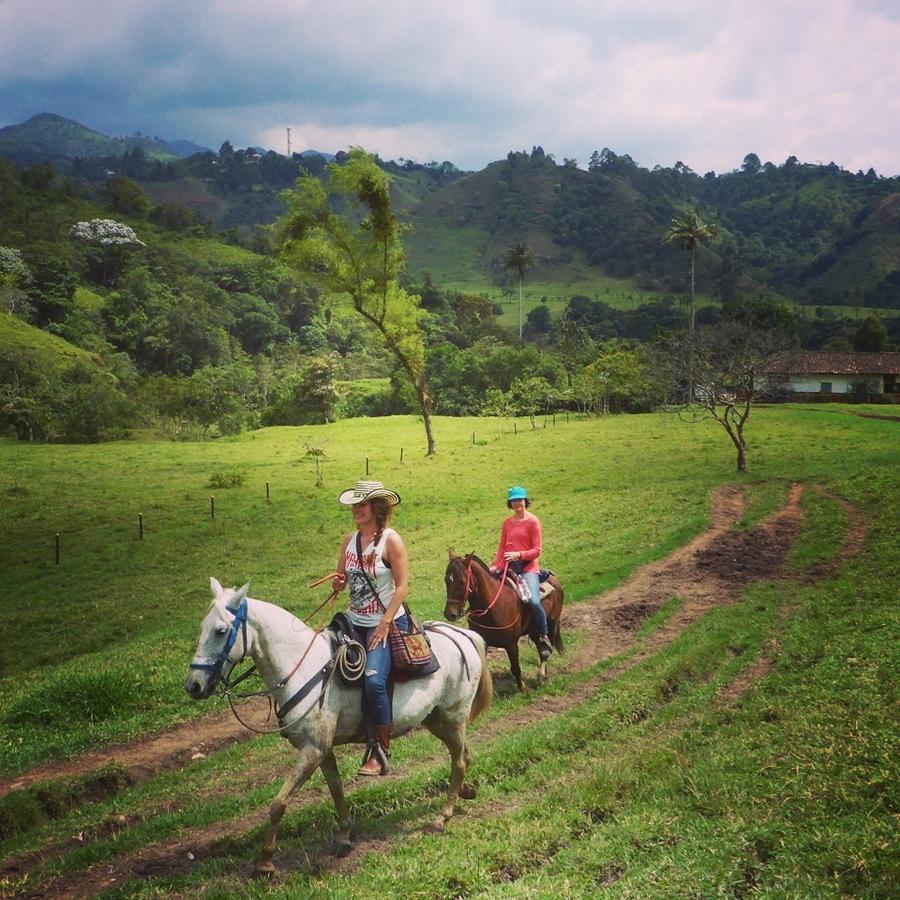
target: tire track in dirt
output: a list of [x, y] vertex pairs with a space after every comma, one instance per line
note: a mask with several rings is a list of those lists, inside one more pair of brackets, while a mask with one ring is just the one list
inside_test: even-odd
[[[626, 658], [592, 676], [564, 696], [547, 697], [509, 715], [489, 721], [472, 735], [472, 746], [544, 720], [575, 707], [593, 695], [600, 686], [659, 652], [711, 608], [736, 602], [745, 587], [756, 580], [811, 581], [835, 570], [860, 549], [865, 535], [865, 520], [855, 507], [834, 496], [850, 514], [851, 530], [834, 559], [801, 577], [786, 571], [786, 556], [799, 531], [803, 516], [800, 500], [804, 486], [796, 484], [790, 488], [785, 506], [747, 531], [732, 529], [746, 508], [742, 489], [734, 486], [721, 487], [712, 497], [709, 529], [665, 559], [640, 567], [625, 584], [564, 612], [563, 628], [587, 633], [587, 638], [561, 668], [566, 672], [578, 672], [611, 657], [632, 651]], [[244, 835], [267, 819], [266, 810], [258, 810], [233, 821], [190, 831], [156, 845], [149, 845], [84, 871], [67, 874], [20, 892], [20, 896], [70, 898], [91, 896], [135, 878], [187, 873], [202, 859], [219, 855], [222, 842]], [[669, 621], [644, 638], [635, 637], [642, 622], [674, 595], [684, 601]], [[771, 669], [772, 661], [765, 653], [738, 678], [733, 694], [720, 696], [724, 703], [734, 699]], [[319, 788], [292, 802], [292, 809], [323, 801], [328, 796]], [[384, 844], [382, 838], [355, 844], [352, 858], [356, 859]], [[445, 761], [444, 753], [415, 763], [415, 769]], [[491, 667], [506, 672], [505, 658], [492, 653]], [[195, 721], [191, 728], [195, 747], [198, 725]], [[408, 770], [387, 777], [400, 779], [409, 775]], [[355, 784], [347, 784], [348, 797], [353, 795]], [[175, 754], [184, 754], [186, 748], [179, 746]], [[183, 762], [181, 756], [166, 769]], [[181, 728], [165, 733], [174, 736]]]

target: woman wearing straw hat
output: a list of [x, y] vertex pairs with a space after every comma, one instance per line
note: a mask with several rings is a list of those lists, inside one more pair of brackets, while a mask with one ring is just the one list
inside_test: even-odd
[[384, 775], [389, 771], [389, 750], [393, 724], [391, 700], [387, 687], [392, 665], [388, 636], [391, 623], [395, 622], [401, 631], [408, 630], [408, 619], [403, 605], [408, 593], [408, 556], [400, 535], [388, 526], [393, 507], [400, 503], [400, 496], [377, 481], [359, 480], [354, 487], [341, 493], [338, 502], [351, 508], [356, 530], [344, 538], [333, 583], [334, 589], [340, 590], [349, 585], [350, 596], [348, 617], [359, 632], [367, 648], [367, 660], [364, 676], [365, 706], [370, 738], [359, 774], [369, 776]]
[[547, 617], [540, 599], [540, 569], [538, 561], [542, 551], [542, 532], [540, 520], [528, 510], [530, 503], [527, 492], [523, 486], [514, 486], [509, 488], [507, 496], [507, 506], [514, 513], [504, 520], [496, 556], [490, 567], [495, 574], [499, 574], [504, 568], [522, 577], [528, 588], [533, 620], [539, 636], [538, 649], [541, 662], [546, 661], [552, 653], [552, 646], [548, 636]]

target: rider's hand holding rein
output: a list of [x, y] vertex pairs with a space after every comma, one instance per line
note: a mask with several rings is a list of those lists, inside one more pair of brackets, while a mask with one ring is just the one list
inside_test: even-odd
[[383, 618], [374, 628], [369, 640], [368, 649], [372, 649], [380, 644], [386, 647], [391, 623], [408, 596], [408, 583], [409, 569], [407, 552], [404, 544], [398, 533], [394, 532], [388, 536], [383, 557], [385, 561], [390, 567], [393, 574], [395, 587], [394, 595], [385, 611]]

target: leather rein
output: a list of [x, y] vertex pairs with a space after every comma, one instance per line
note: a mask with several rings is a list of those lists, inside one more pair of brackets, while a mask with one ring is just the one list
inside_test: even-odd
[[[244, 598], [236, 611], [226, 608], [234, 617], [231, 627], [222, 650], [213, 662], [190, 663], [190, 669], [211, 671], [211, 679], [218, 681], [234, 715], [240, 724], [252, 731], [263, 734], [283, 732], [287, 727], [284, 723], [284, 716], [304, 699], [321, 682], [322, 689], [318, 702], [305, 712], [304, 717], [317, 705], [320, 709], [324, 703], [326, 687], [336, 667], [340, 662], [337, 654], [331, 656], [328, 662], [315, 673], [289, 698], [279, 707], [273, 697], [274, 693], [284, 687], [302, 666], [317, 638], [323, 630], [331, 608], [340, 591], [335, 590], [307, 616], [307, 621], [325, 607], [325, 611], [308, 645], [294, 667], [272, 687], [259, 691], [235, 693], [233, 688], [254, 674], [258, 674], [254, 664], [231, 682], [230, 677], [235, 668], [247, 657], [247, 597]], [[259, 729], [249, 724], [240, 717], [233, 699], [246, 699], [265, 695], [269, 702], [269, 710], [266, 721], [271, 719], [273, 709], [280, 724], [277, 728]], [[243, 643], [241, 656], [229, 666], [227, 674], [222, 673], [240, 632]], [[308, 585], [310, 590], [334, 577], [336, 573], [330, 573]]]
[[[518, 624], [521, 619], [519, 604], [516, 604], [516, 618], [508, 624], [502, 626], [485, 624], [479, 620], [490, 612], [498, 600], [504, 587], [510, 562], [505, 560], [503, 570], [500, 576], [497, 591], [486, 607], [479, 609], [473, 608], [471, 604], [471, 598], [477, 595], [472, 567], [476, 562], [470, 555], [466, 563], [466, 575], [462, 601], [462, 608], [461, 613], [465, 613], [470, 621], [475, 619], [475, 623], [480, 629], [495, 630], [506, 630]], [[468, 610], [465, 609], [468, 603]]]

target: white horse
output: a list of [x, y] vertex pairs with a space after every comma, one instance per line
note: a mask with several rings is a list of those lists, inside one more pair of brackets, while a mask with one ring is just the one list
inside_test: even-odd
[[[185, 687], [192, 698], [207, 699], [221, 679], [225, 684], [233, 666], [249, 655], [280, 709], [282, 732], [298, 751], [299, 759], [270, 807], [270, 824], [256, 868], [259, 873], [274, 873], [273, 859], [278, 827], [291, 794], [321, 767], [336, 808], [338, 818], [337, 853], [349, 853], [352, 821], [333, 751], [335, 745], [366, 740], [361, 708], [361, 687], [347, 687], [333, 670], [331, 643], [289, 612], [275, 605], [246, 597], [249, 583], [238, 589], [226, 589], [214, 578], [210, 579], [214, 600], [202, 624], [198, 646]], [[493, 688], [482, 639], [473, 633], [441, 622], [428, 634], [441, 668], [433, 674], [396, 684], [393, 698], [394, 734], [402, 734], [422, 723], [447, 746], [451, 757], [451, 776], [446, 800], [433, 827], [439, 831], [453, 814], [456, 797], [474, 798], [474, 789], [463, 782], [470, 757], [465, 742], [466, 724], [491, 706]]]

